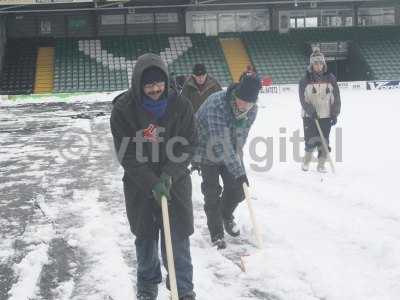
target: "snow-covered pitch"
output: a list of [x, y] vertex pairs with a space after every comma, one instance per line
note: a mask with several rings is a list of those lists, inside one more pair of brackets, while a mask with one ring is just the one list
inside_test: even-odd
[[[210, 246], [198, 174], [193, 175], [193, 199], [195, 212], [195, 233], [191, 239], [195, 289], [199, 299], [243, 300], [247, 299], [302, 300], [397, 300], [400, 296], [400, 203], [398, 171], [400, 167], [400, 145], [397, 122], [400, 111], [400, 91], [342, 91], [342, 113], [332, 133], [333, 157], [336, 162], [336, 174], [320, 174], [315, 171], [315, 162], [308, 173], [302, 171], [290, 140], [298, 129], [302, 135], [299, 100], [295, 93], [261, 96], [259, 115], [251, 131], [249, 143], [258, 141], [256, 149], [258, 161], [246, 151], [245, 160], [250, 180], [252, 199], [263, 240], [263, 251], [256, 250], [249, 214], [245, 202], [239, 206], [236, 216], [242, 231], [241, 239], [227, 238], [228, 248], [220, 252]], [[122, 171], [115, 159], [109, 127], [110, 101], [114, 94], [70, 98], [68, 103], [40, 103], [19, 105], [1, 104], [0, 117], [0, 299], [47, 299], [118, 300], [135, 299], [136, 264], [134, 241], [127, 222], [121, 181]], [[84, 112], [91, 116], [100, 111], [107, 113], [92, 119], [75, 119], [70, 117]], [[247, 273], [240, 270], [241, 255], [250, 255], [245, 258]], [[159, 299], [167, 299], [167, 291], [162, 285]], [[303, 143], [299, 152], [303, 155]]]

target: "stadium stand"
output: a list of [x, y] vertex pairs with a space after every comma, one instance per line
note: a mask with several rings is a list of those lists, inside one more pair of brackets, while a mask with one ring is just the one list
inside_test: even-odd
[[27, 39], [17, 39], [15, 40], [9, 40], [7, 44], [6, 52], [4, 60], [4, 64], [0, 80], [0, 93], [5, 94], [31, 94], [34, 86], [37, 49], [37, 45], [33, 40]]
[[322, 29], [307, 29], [291, 31], [290, 35], [292, 40], [296, 40], [298, 44], [304, 43], [308, 41], [328, 41], [347, 40], [354, 41], [358, 49], [362, 60], [367, 64], [368, 68], [371, 73], [368, 79], [381, 80], [389, 80], [400, 79], [400, 27], [396, 26], [381, 26], [377, 27], [360, 28], [352, 27], [334, 29], [330, 28]]
[[242, 33], [242, 38], [247, 48], [248, 52], [253, 64], [261, 74], [268, 75], [272, 77], [274, 84], [285, 83], [297, 83], [303, 74], [307, 63], [306, 57], [303, 49], [288, 35], [284, 35], [274, 32], [249, 32], [247, 33]]
[[35, 78], [34, 93], [49, 93], [53, 92], [54, 72], [54, 47], [39, 47], [37, 56], [36, 65], [36, 73]]
[[100, 43], [96, 40], [58, 39], [56, 43], [55, 60], [54, 85], [54, 92], [92, 91], [104, 91], [121, 90], [127, 88], [128, 84], [128, 80], [126, 72], [126, 66], [124, 62], [103, 50]]
[[224, 85], [229, 84], [231, 80], [224, 56], [216, 38], [207, 37], [203, 35], [179, 36], [158, 35], [147, 36], [117, 37], [109, 37], [94, 40], [62, 39], [57, 39], [56, 45], [55, 58], [54, 92], [89, 91], [101, 91], [122, 90], [130, 87], [130, 80], [136, 60], [141, 55], [148, 52], [159, 54], [168, 64], [170, 73], [177, 75], [190, 75], [194, 64], [198, 62], [204, 63], [211, 74], [217, 78]]
[[209, 73], [217, 79], [223, 87], [230, 84], [232, 80], [221, 46], [217, 37], [208, 37], [203, 34], [187, 35], [190, 38], [192, 45], [189, 49], [180, 56], [169, 65], [169, 69], [177, 75], [187, 75], [191, 74], [193, 65], [197, 63], [204, 63]]
[[400, 39], [395, 40], [391, 39], [386, 40], [365, 40], [359, 42], [360, 52], [362, 56], [367, 63], [372, 73], [372, 78], [376, 79], [389, 80], [396, 80], [400, 79]]
[[[276, 32], [253, 32], [233, 33], [226, 36], [210, 37], [203, 34], [193, 34], [181, 36], [170, 36], [166, 34], [117, 37], [113, 36], [95, 39], [63, 38], [54, 39], [54, 65], [53, 92], [102, 91], [122, 90], [128, 88], [136, 60], [141, 54], [152, 52], [160, 55], [168, 64], [170, 72], [177, 76], [190, 74], [194, 63], [205, 63], [209, 73], [219, 80], [220, 84], [227, 87], [233, 80], [220, 40], [227, 37], [234, 38], [241, 38], [251, 62], [261, 74], [271, 76], [274, 84], [296, 83], [304, 73], [308, 60], [307, 46], [311, 42], [336, 41], [353, 41], [358, 56], [365, 62], [368, 72], [368, 79], [383, 80], [400, 79], [400, 26], [382, 27], [362, 28], [351, 27], [341, 28], [320, 28], [291, 30], [287, 35]], [[9, 39], [7, 46], [3, 70], [0, 80], [1, 94], [28, 94], [33, 92], [35, 80], [36, 65], [39, 47], [38, 41], [25, 39]]]
[[334, 41], [353, 41], [358, 47], [361, 57], [367, 65], [371, 73], [369, 79], [381, 80], [400, 79], [400, 27], [393, 26], [387, 27], [379, 27], [357, 28], [354, 27], [340, 28], [320, 28], [293, 30], [288, 34], [281, 34], [274, 32], [254, 32], [242, 33], [242, 38], [246, 45], [250, 57], [254, 65], [259, 72], [271, 76], [274, 83], [297, 83], [299, 79], [303, 74], [308, 61], [307, 52], [307, 43], [311, 42]]
[[230, 38], [221, 38], [220, 41], [231, 75], [235, 82], [239, 81], [241, 75], [248, 65], [251, 65], [251, 62], [245, 47], [241, 39], [236, 37]]

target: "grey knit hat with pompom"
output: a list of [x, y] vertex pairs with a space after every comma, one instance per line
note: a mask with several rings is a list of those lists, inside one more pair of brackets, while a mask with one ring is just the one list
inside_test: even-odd
[[323, 63], [321, 64], [326, 65], [325, 58], [323, 53], [321, 53], [320, 49], [317, 47], [313, 49], [313, 53], [310, 56], [310, 65], [312, 65], [316, 63]]

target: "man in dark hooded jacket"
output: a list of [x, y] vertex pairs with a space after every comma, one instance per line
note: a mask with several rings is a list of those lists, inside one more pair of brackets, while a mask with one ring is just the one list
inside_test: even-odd
[[[116, 151], [120, 162], [124, 169], [123, 182], [127, 214], [132, 233], [136, 236], [135, 244], [138, 265], [137, 272], [137, 300], [152, 300], [157, 298], [159, 284], [162, 280], [158, 250], [159, 233], [162, 226], [161, 199], [164, 195], [168, 199], [178, 292], [180, 299], [189, 300], [195, 299], [192, 280], [193, 272], [190, 253], [189, 237], [193, 232], [193, 211], [191, 197], [191, 180], [188, 168], [194, 149], [195, 137], [194, 115], [191, 104], [186, 100], [178, 96], [175, 91], [167, 89], [168, 77], [167, 68], [159, 56], [152, 54], [146, 54], [139, 57], [134, 69], [131, 88], [114, 99], [110, 123]], [[164, 265], [167, 269], [164, 236], [161, 230], [161, 251]]]
[[217, 80], [210, 76], [207, 72], [205, 65], [201, 63], [194, 65], [192, 73], [190, 77], [185, 83], [182, 89], [181, 95], [186, 98], [190, 100], [193, 106], [195, 113], [203, 103], [210, 95], [214, 93], [223, 90], [217, 81]]

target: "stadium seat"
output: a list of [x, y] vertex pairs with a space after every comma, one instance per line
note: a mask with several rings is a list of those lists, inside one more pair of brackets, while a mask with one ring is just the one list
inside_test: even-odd
[[[175, 72], [175, 76], [191, 74], [193, 64], [204, 63], [210, 73], [224, 86], [228, 86], [232, 80], [218, 37], [209, 37], [203, 34], [193, 34], [181, 36], [162, 34], [154, 35], [123, 36], [86, 39], [68, 38], [55, 38], [54, 71], [54, 92], [101, 91], [121, 90], [129, 88], [134, 67], [139, 56], [150, 51], [161, 56], [168, 65], [169, 73]], [[272, 77], [273, 83], [297, 83], [303, 75], [308, 64], [308, 56], [305, 46], [310, 42], [352, 40], [370, 71], [369, 78], [379, 80], [400, 79], [400, 27], [396, 26], [364, 27], [295, 29], [286, 34], [280, 34], [276, 32], [250, 32], [222, 34], [227, 37], [241, 37], [252, 63], [260, 73]], [[0, 82], [0, 92], [4, 94], [31, 94], [34, 85], [38, 41], [31, 39], [10, 39], [7, 44], [5, 57]]]
[[0, 94], [32, 94], [35, 77], [37, 46], [35, 41], [28, 39], [20, 39], [12, 40], [12, 39], [7, 42], [6, 52], [4, 60], [4, 64], [0, 80]]
[[271, 77], [274, 84], [291, 83], [297, 83], [304, 73], [307, 62], [304, 52], [301, 48], [295, 41], [290, 39], [287, 34], [283, 35], [275, 32], [246, 32], [242, 34], [242, 38], [247, 48], [248, 53], [251, 59], [253, 64], [259, 73]]
[[184, 36], [170, 36], [161, 34], [152, 36], [109, 37], [93, 40], [58, 39], [56, 45], [54, 87], [54, 92], [123, 90], [129, 87], [134, 67], [137, 59], [140, 55], [150, 52], [160, 55], [168, 65], [169, 72], [173, 72], [177, 75], [190, 75], [194, 63], [201, 62], [206, 64], [210, 73], [220, 80], [222, 85], [228, 85], [231, 80], [223, 55], [216, 38], [209, 38], [204, 35]]

